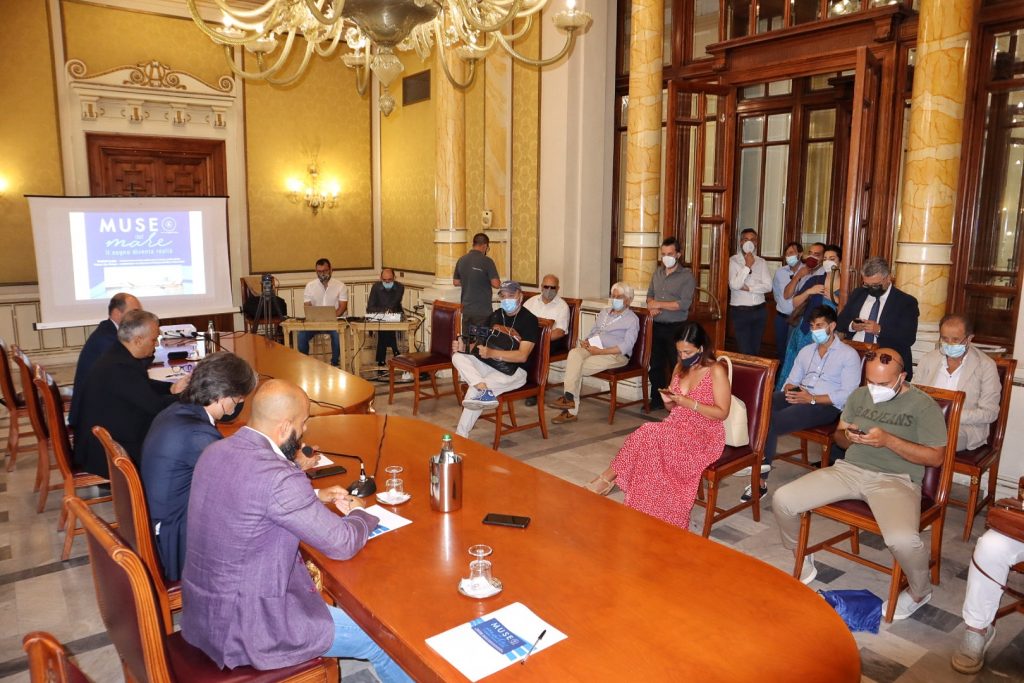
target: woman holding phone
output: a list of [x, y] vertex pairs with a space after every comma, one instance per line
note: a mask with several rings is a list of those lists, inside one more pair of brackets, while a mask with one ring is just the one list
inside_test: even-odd
[[725, 445], [724, 420], [729, 414], [731, 391], [726, 368], [716, 361], [710, 338], [698, 323], [690, 321], [680, 324], [674, 338], [677, 360], [669, 387], [662, 390], [662, 397], [670, 412], [664, 421], [644, 424], [629, 436], [608, 468], [588, 485], [588, 489], [605, 496], [617, 485], [625, 492], [626, 505], [685, 529], [689, 527], [689, 518], [703, 470], [720, 457]]

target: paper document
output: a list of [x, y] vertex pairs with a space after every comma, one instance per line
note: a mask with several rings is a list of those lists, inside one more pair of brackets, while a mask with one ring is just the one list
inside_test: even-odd
[[400, 516], [387, 510], [379, 505], [375, 504], [364, 509], [370, 514], [373, 515], [379, 519], [379, 525], [369, 534], [368, 540], [377, 536], [402, 527], [412, 523], [412, 520]]
[[427, 644], [456, 668], [471, 681], [477, 681], [525, 658], [540, 634], [546, 630], [545, 635], [533, 650], [528, 668], [542, 651], [568, 637], [546, 622], [521, 603], [514, 603], [500, 609], [427, 639]]
[[318, 459], [314, 467], [316, 468], [328, 466], [333, 466], [335, 463], [322, 453], [319, 453]]
[[593, 335], [587, 340], [592, 347], [599, 349], [604, 349], [599, 335]]

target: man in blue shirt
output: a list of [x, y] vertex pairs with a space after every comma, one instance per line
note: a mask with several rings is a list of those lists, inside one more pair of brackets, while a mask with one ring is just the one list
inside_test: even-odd
[[775, 343], [780, 363], [784, 363], [789, 329], [789, 318], [794, 309], [792, 296], [788, 298], [784, 294], [788, 285], [801, 265], [803, 254], [803, 248], [801, 243], [794, 241], [787, 244], [784, 253], [784, 263], [774, 274], [772, 286], [776, 312], [774, 320]]
[[[861, 360], [857, 351], [842, 342], [836, 335], [836, 312], [829, 306], [820, 306], [811, 312], [811, 329], [814, 342], [800, 349], [782, 391], [774, 392], [769, 431], [766, 439], [761, 477], [761, 495], [767, 494], [766, 481], [776, 452], [778, 436], [837, 421], [850, 394], [859, 386], [861, 377]], [[744, 502], [751, 497], [751, 488], [749, 484], [741, 498]]]

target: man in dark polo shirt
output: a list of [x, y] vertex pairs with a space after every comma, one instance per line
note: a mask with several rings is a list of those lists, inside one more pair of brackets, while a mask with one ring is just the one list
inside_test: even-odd
[[492, 289], [499, 287], [500, 283], [497, 269], [493, 260], [486, 255], [489, 249], [489, 237], [484, 233], [477, 233], [473, 239], [472, 248], [456, 262], [453, 277], [455, 286], [461, 287], [461, 297], [463, 325], [484, 326], [492, 312]]
[[651, 409], [663, 409], [664, 405], [659, 390], [667, 386], [676, 353], [673, 335], [678, 324], [686, 320], [696, 287], [695, 279], [690, 269], [680, 265], [681, 245], [674, 236], [664, 240], [660, 249], [660, 263], [653, 274], [647, 294], [647, 306], [653, 318], [653, 339], [650, 360], [649, 374], [651, 385]]

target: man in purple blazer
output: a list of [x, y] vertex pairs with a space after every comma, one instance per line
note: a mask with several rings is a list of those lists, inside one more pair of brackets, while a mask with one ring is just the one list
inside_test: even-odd
[[[184, 607], [181, 620], [183, 637], [224, 668], [250, 665], [261, 670], [288, 667], [319, 656], [369, 659], [383, 683], [412, 681], [342, 610], [323, 603], [297, 550], [301, 540], [334, 559], [349, 559], [363, 547], [379, 519], [358, 508], [362, 505], [339, 485], [315, 491], [301, 469], [293, 462], [309, 417], [309, 399], [299, 387], [282, 380], [269, 380], [254, 393], [250, 422], [235, 434], [206, 447], [195, 468], [187, 518], [188, 543], [182, 585]], [[324, 502], [334, 502], [344, 518], [325, 508]]]

